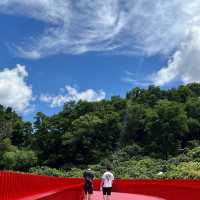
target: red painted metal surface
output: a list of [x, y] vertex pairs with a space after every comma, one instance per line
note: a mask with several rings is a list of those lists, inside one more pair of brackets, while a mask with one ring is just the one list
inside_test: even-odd
[[[148, 196], [139, 194], [133, 194], [123, 193], [119, 193], [113, 192], [110, 198], [110, 200], [165, 200], [165, 199], [157, 197]], [[94, 192], [94, 195], [92, 196], [92, 200], [103, 200], [102, 193], [100, 192]]]
[[196, 180], [144, 180], [125, 180], [127, 181], [121, 180], [119, 180], [115, 182], [114, 186], [114, 190], [118, 192], [122, 192], [147, 195], [158, 197], [160, 197], [169, 200], [199, 200], [200, 198], [200, 182]]
[[[115, 180], [113, 186], [113, 190], [114, 192], [123, 193], [140, 194], [148, 196], [152, 196], [161, 198], [169, 200], [200, 200], [200, 180], [133, 180], [122, 180], [118, 179], [120, 180]], [[99, 190], [99, 186], [100, 182], [101, 181], [97, 180], [94, 183], [95, 190]]]
[[[0, 200], [34, 200], [38, 199], [43, 200], [82, 200], [83, 196], [83, 183], [82, 179], [62, 178], [24, 174], [8, 172], [0, 172]], [[113, 192], [138, 194], [142, 195], [149, 196], [171, 200], [200, 200], [200, 180], [115, 180], [113, 187]], [[95, 180], [94, 184], [94, 188], [99, 191], [99, 180]], [[119, 200], [123, 200], [120, 198], [118, 194], [118, 196]]]
[[73, 200], [81, 200], [83, 195], [83, 193], [82, 188], [83, 188], [81, 179], [71, 179], [52, 177], [27, 174], [26, 174], [7, 172], [0, 172], [0, 200], [17, 200], [21, 199], [25, 200], [44, 199], [49, 198], [47, 199], [52, 199], [59, 200], [63, 198], [59, 198], [64, 195], [70, 197], [66, 199]]

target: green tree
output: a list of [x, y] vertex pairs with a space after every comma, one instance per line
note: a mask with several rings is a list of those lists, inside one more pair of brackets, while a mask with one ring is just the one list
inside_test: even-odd
[[146, 139], [145, 124], [145, 107], [141, 104], [133, 104], [129, 103], [127, 107], [127, 112], [125, 116], [124, 122], [125, 130], [123, 136], [122, 134], [122, 139], [123, 143], [128, 144], [130, 144], [136, 142], [140, 144], [144, 144]]
[[120, 133], [119, 117], [117, 113], [104, 113], [103, 117], [93, 113], [92, 113], [81, 116], [81, 117], [73, 121], [73, 131], [65, 134], [63, 140], [63, 144], [65, 145], [64, 149], [68, 151], [66, 153], [68, 161], [73, 157], [74, 162], [82, 164], [93, 163], [99, 161], [101, 157], [108, 155], [110, 152], [114, 151], [117, 147], [117, 143], [119, 139]]
[[31, 167], [35, 166], [37, 163], [37, 157], [33, 151], [17, 150], [15, 151], [10, 151], [6, 152], [3, 154], [2, 161], [4, 168], [5, 169], [19, 170], [26, 171]]
[[155, 107], [154, 114], [147, 117], [146, 130], [148, 131], [149, 139], [148, 137], [149, 145], [146, 146], [148, 150], [158, 154], [159, 155], [160, 153], [161, 158], [168, 159], [169, 155], [176, 155], [178, 151], [178, 150], [181, 146], [181, 137], [188, 132], [187, 117], [183, 107], [182, 104], [166, 101], [168, 100], [161, 100]]

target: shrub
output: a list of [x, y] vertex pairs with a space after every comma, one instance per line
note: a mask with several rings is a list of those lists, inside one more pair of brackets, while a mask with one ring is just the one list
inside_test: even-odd
[[200, 177], [200, 163], [198, 162], [194, 162], [190, 161], [192, 162], [183, 162], [176, 166], [173, 166], [171, 170], [167, 172], [162, 175], [162, 178], [177, 179], [199, 179]]
[[52, 168], [45, 166], [38, 166], [36, 167], [30, 168], [29, 172], [32, 173], [40, 175], [54, 176], [58, 176], [56, 177], [60, 176], [67, 177], [67, 175], [65, 171], [61, 169]]
[[4, 153], [2, 158], [2, 162], [4, 167], [4, 169], [26, 171], [31, 167], [35, 166], [37, 163], [37, 157], [35, 153], [33, 151], [29, 150], [30, 151], [22, 150], [17, 150], [15, 151], [9, 151]]

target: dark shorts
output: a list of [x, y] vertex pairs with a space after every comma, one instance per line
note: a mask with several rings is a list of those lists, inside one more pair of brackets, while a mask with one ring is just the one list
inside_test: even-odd
[[93, 194], [93, 187], [91, 186], [84, 186], [84, 190], [85, 194], [89, 193], [87, 194]]
[[102, 191], [103, 189], [103, 195], [111, 195], [111, 192], [112, 188], [110, 187], [103, 187]]

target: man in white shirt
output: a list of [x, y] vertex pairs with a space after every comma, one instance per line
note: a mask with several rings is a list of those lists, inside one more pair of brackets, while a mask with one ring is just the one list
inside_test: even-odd
[[111, 167], [107, 167], [107, 171], [103, 174], [101, 182], [100, 189], [101, 190], [103, 191], [103, 196], [104, 200], [109, 200], [110, 194], [111, 196], [112, 185], [114, 178], [114, 176], [111, 171]]

